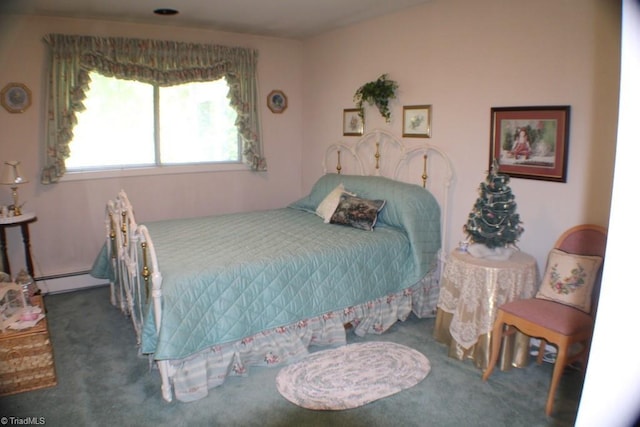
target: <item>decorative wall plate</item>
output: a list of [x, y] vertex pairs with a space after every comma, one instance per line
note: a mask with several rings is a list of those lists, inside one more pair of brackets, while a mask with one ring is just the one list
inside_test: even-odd
[[274, 113], [282, 113], [286, 109], [288, 105], [288, 101], [286, 95], [280, 90], [274, 90], [269, 93], [267, 100], [267, 104], [269, 109]]
[[23, 113], [31, 104], [31, 92], [26, 85], [19, 83], [8, 83], [2, 90], [0, 93], [0, 102], [5, 109], [11, 113]]

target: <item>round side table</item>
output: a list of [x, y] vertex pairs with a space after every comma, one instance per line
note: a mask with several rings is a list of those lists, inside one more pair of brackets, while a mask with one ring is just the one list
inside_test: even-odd
[[17, 226], [21, 228], [27, 270], [31, 277], [34, 277], [34, 271], [31, 253], [29, 228], [29, 224], [37, 220], [36, 214], [33, 212], [28, 212], [18, 216], [4, 217], [0, 217], [0, 251], [2, 254], [2, 265], [4, 268], [5, 272], [11, 276], [11, 271], [10, 264], [7, 253], [6, 228]]
[[[492, 331], [498, 307], [503, 304], [514, 300], [533, 297], [538, 287], [538, 267], [535, 258], [523, 252], [516, 252], [507, 260], [501, 261], [479, 258], [456, 250], [451, 253], [444, 268], [438, 304], [434, 334], [437, 340], [449, 345], [449, 356], [462, 360], [466, 358], [472, 358], [478, 368], [485, 369], [490, 355]], [[501, 367], [504, 371], [512, 366], [525, 366], [528, 361], [528, 337], [515, 333], [510, 342], [503, 345]]]

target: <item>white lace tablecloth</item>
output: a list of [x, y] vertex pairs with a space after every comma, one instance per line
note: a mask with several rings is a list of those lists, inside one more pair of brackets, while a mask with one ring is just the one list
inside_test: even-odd
[[492, 330], [498, 307], [503, 304], [514, 300], [533, 297], [537, 289], [538, 277], [538, 268], [535, 258], [523, 252], [515, 252], [507, 261], [497, 261], [478, 258], [457, 250], [452, 252], [445, 265], [437, 307], [452, 315], [449, 331], [453, 339], [462, 347], [468, 349], [476, 343], [481, 335], [487, 334]]

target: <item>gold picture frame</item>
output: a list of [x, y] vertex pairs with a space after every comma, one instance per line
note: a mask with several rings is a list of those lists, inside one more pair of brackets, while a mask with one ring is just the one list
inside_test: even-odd
[[32, 102], [32, 95], [30, 90], [25, 84], [12, 82], [7, 84], [0, 92], [0, 102], [5, 109], [11, 113], [22, 113], [28, 109]]
[[282, 90], [272, 90], [269, 94], [267, 98], [267, 105], [269, 109], [270, 109], [272, 113], [279, 114], [284, 112], [288, 106], [288, 99]]
[[431, 129], [432, 105], [415, 105], [411, 106], [403, 106], [403, 137], [410, 137], [431, 138]]
[[356, 108], [354, 109], [344, 109], [343, 114], [343, 136], [359, 136], [363, 135], [364, 131], [364, 123], [362, 118], [360, 114], [361, 110]]

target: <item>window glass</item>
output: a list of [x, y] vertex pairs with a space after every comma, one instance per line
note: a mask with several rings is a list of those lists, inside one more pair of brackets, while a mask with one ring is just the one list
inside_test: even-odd
[[228, 88], [225, 79], [214, 82], [200, 82], [160, 88], [159, 105], [160, 156], [162, 164], [172, 164], [227, 161], [239, 161], [238, 137], [235, 125], [237, 114], [230, 106], [227, 98]]
[[94, 72], [91, 76], [91, 83], [84, 102], [85, 110], [78, 114], [73, 139], [69, 145], [70, 157], [65, 161], [68, 171], [100, 170], [169, 165], [177, 165], [240, 161], [240, 141], [235, 124], [237, 113], [230, 107], [227, 95], [229, 89], [225, 79], [212, 82], [190, 83], [167, 87], [158, 87], [137, 81], [123, 80], [104, 76]]
[[148, 84], [105, 77], [96, 73], [92, 73], [90, 87], [83, 103], [86, 109], [77, 115], [77, 123], [73, 130], [74, 136], [69, 146], [71, 154], [65, 163], [68, 170], [81, 169], [104, 168], [127, 165], [153, 165], [155, 161], [154, 136], [153, 129], [154, 125], [153, 86]]

